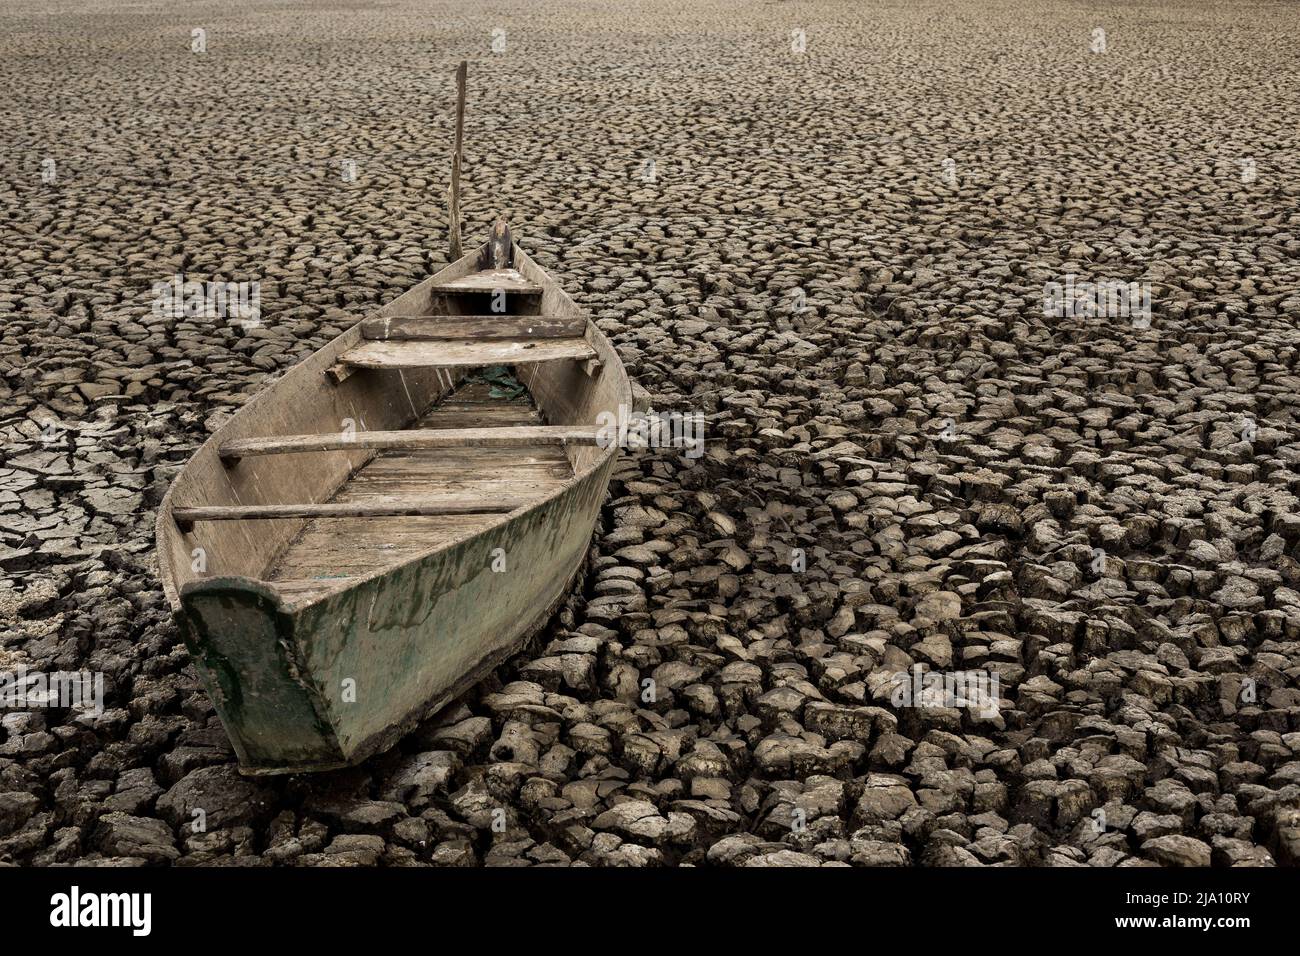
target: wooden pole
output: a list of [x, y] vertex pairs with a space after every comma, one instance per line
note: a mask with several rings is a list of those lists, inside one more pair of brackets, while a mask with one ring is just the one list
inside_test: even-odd
[[452, 262], [462, 257], [459, 192], [462, 161], [462, 149], [467, 73], [467, 61], [461, 61], [456, 71], [457, 91], [457, 105], [454, 152], [453, 156], [449, 206], [450, 251]]

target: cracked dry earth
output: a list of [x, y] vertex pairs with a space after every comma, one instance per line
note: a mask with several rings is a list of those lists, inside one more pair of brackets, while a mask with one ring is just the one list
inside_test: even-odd
[[[17, 864], [464, 865], [1294, 865], [1300, 857], [1300, 331], [1295, 108], [1300, 10], [1284, 4], [813, 3], [497, 3], [488, 11], [441, 3], [44, 3], [16, 0], [0, 11], [3, 142], [0, 392], [0, 668], [102, 671], [105, 712], [6, 709], [0, 722], [0, 857]], [[454, 63], [470, 59], [465, 196], [467, 234], [477, 242], [499, 211], [509, 215], [529, 252], [593, 312], [659, 410], [704, 410], [707, 454], [693, 462], [668, 448], [624, 457], [596, 532], [588, 577], [533, 646], [391, 751], [347, 772], [245, 780], [165, 606], [152, 561], [152, 516], [171, 478], [204, 436], [253, 392], [363, 315], [443, 265]], [[192, 279], [261, 282], [262, 326], [152, 315], [151, 286], [183, 271]], [[1044, 316], [1043, 285], [1067, 276], [1151, 282], [1151, 327], [1127, 319]], [[942, 672], [989, 669], [999, 676], [998, 712], [896, 706], [890, 678], [916, 665]], [[206, 30], [207, 53], [190, 52], [192, 29]], [[1106, 53], [1089, 52], [1094, 27], [1106, 30]]]

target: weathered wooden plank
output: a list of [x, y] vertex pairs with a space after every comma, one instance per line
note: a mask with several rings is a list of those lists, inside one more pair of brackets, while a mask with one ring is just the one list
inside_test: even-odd
[[313, 579], [361, 574], [404, 560], [472, 533], [496, 517], [491, 515], [443, 515], [439, 516], [402, 516], [351, 518], [330, 518], [311, 521], [286, 551], [269, 576], [271, 581]]
[[422, 418], [415, 427], [426, 428], [493, 427], [507, 427], [525, 425], [539, 425], [544, 423], [536, 413], [526, 416], [513, 412], [509, 407], [457, 411], [453, 410], [436, 409]]
[[487, 269], [452, 280], [431, 285], [429, 291], [435, 293], [491, 293], [499, 290], [512, 295], [540, 295], [543, 290], [541, 285], [528, 280], [518, 271], [512, 268], [504, 269]]
[[291, 435], [241, 439], [224, 443], [220, 448], [219, 455], [226, 460], [262, 455], [351, 450], [357, 448], [419, 450], [470, 447], [563, 446], [568, 444], [593, 445], [596, 441], [596, 427], [558, 426], [522, 426], [495, 428], [416, 429], [399, 431], [364, 431], [348, 434]]
[[492, 499], [530, 499], [551, 494], [573, 477], [568, 465], [541, 466], [532, 470], [529, 475], [455, 481], [446, 474], [430, 474], [427, 461], [394, 459], [387, 462], [388, 469], [350, 482], [332, 501], [354, 503], [394, 500], [419, 500], [423, 488], [436, 487], [448, 496], [480, 501]]
[[565, 359], [589, 360], [597, 357], [595, 352], [583, 337], [526, 341], [512, 340], [425, 342], [414, 341], [400, 342], [369, 341], [342, 354], [339, 364], [378, 369], [483, 366], [546, 362]]
[[182, 529], [200, 521], [259, 520], [275, 520], [293, 518], [411, 516], [507, 513], [524, 505], [528, 499], [512, 497], [438, 498], [389, 498], [376, 496], [363, 503], [315, 503], [221, 506], [181, 506], [173, 508], [173, 518]]
[[363, 339], [380, 341], [397, 340], [421, 340], [419, 341], [571, 338], [583, 336], [587, 320], [580, 318], [509, 315], [502, 314], [469, 316], [403, 316], [362, 320], [361, 329]]

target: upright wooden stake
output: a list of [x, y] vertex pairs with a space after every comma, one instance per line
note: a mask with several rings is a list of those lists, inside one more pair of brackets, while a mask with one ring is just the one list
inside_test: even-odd
[[467, 62], [462, 60], [457, 69], [457, 108], [454, 152], [453, 157], [449, 207], [450, 251], [452, 262], [462, 257], [459, 193], [462, 158], [462, 148], [467, 72]]

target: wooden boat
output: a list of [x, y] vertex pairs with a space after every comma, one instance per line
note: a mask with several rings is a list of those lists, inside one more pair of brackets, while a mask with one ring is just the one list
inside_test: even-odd
[[[633, 406], [632, 386], [613, 347], [568, 295], [514, 243], [500, 222], [490, 240], [330, 342], [253, 399], [205, 442], [177, 476], [161, 506], [155, 533], [163, 588], [183, 627], [196, 666], [247, 773], [317, 771], [352, 764], [389, 745], [425, 717], [464, 692], [545, 623], [581, 568], [618, 448], [599, 439], [598, 415], [624, 413]], [[526, 391], [513, 396], [480, 374], [506, 365]]]

